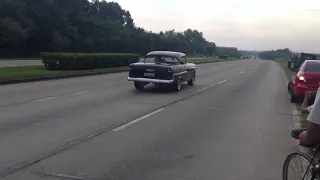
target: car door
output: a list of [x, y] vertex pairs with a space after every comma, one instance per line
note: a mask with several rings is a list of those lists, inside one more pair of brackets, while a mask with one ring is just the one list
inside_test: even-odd
[[185, 56], [181, 57], [181, 58], [183, 61], [184, 63], [185, 61], [184, 66], [186, 73], [186, 77], [185, 75], [186, 81], [190, 80], [194, 73], [194, 69], [192, 65], [188, 63], [187, 57]]
[[182, 69], [181, 70], [183, 81], [188, 81], [190, 78], [190, 73], [188, 71], [187, 65], [187, 61], [186, 56], [181, 56], [183, 57], [180, 57], [179, 61], [182, 65]]

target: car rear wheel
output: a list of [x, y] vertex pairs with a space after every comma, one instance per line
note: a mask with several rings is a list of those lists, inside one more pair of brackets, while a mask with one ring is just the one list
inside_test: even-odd
[[193, 74], [191, 78], [188, 82], [189, 83], [187, 84], [191, 86], [195, 84], [195, 74]]
[[292, 83], [291, 80], [288, 84], [287, 89], [288, 87], [288, 92], [289, 94], [293, 94], [293, 90]]
[[178, 79], [174, 85], [173, 88], [174, 86], [174, 90], [179, 91], [181, 90], [181, 86], [182, 82], [181, 79]]
[[142, 90], [144, 87], [146, 85], [140, 82], [136, 82], [135, 80], [134, 85], [137, 90]]
[[290, 102], [293, 103], [297, 103], [298, 99], [297, 96], [296, 96], [292, 94], [291, 94], [290, 98]]

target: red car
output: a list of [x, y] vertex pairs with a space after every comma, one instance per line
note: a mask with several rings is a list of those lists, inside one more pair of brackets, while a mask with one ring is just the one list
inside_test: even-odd
[[314, 92], [318, 90], [320, 79], [320, 61], [316, 60], [306, 60], [300, 67], [297, 72], [297, 74], [292, 77], [292, 81], [289, 82], [288, 87], [289, 92], [291, 95], [290, 101], [294, 103], [298, 101], [300, 99], [304, 98], [305, 91], [309, 90]]

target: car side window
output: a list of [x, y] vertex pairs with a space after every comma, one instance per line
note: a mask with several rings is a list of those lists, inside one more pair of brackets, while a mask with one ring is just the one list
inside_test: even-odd
[[303, 65], [302, 63], [298, 69], [298, 71], [300, 71], [304, 65], [304, 62]]
[[180, 58], [180, 62], [183, 64], [186, 64], [187, 62], [187, 60], [185, 56], [184, 56]]

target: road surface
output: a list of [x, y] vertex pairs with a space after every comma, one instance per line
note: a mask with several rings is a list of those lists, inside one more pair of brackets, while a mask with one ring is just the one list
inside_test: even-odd
[[235, 61], [198, 65], [196, 85], [191, 87], [185, 84], [180, 92], [169, 92], [149, 86], [144, 92], [135, 91], [132, 83], [126, 81], [127, 73], [123, 73], [13, 85], [0, 86], [0, 176], [5, 180], [75, 180], [214, 180], [254, 180], [258, 179], [269, 180], [280, 180], [283, 161], [288, 153], [297, 150], [296, 141], [290, 138], [289, 131], [293, 127], [292, 108], [287, 95], [284, 76], [280, 66], [274, 62], [257, 60], [240, 60]]

